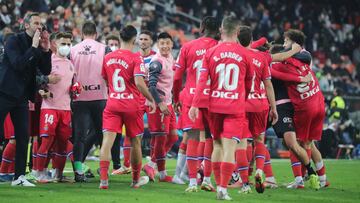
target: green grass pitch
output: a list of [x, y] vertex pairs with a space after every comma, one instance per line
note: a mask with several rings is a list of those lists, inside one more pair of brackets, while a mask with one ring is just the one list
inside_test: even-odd
[[[8, 184], [0, 184], [0, 203], [7, 203], [17, 202], [26, 203], [30, 202], [41, 203], [50, 203], [54, 202], [69, 203], [90, 203], [94, 202], [105, 203], [113, 203], [142, 202], [155, 203], [168, 202], [191, 203], [204, 203], [215, 202], [215, 193], [211, 193], [202, 191], [195, 193], [188, 194], [184, 192], [186, 185], [176, 185], [168, 183], [151, 183], [139, 189], [133, 189], [129, 188], [131, 175], [110, 176], [110, 186], [108, 190], [98, 190], [99, 181], [98, 176], [90, 181], [90, 183], [78, 184], [63, 183], [39, 184], [34, 188], [12, 187]], [[292, 190], [287, 189], [282, 186], [277, 189], [268, 189], [262, 194], [257, 194], [254, 188], [252, 194], [242, 195], [237, 193], [237, 189], [230, 189], [230, 194], [235, 202], [283, 202], [290, 203], [297, 202], [301, 203], [322, 202], [330, 203], [355, 202], [360, 202], [360, 161], [336, 160], [325, 160], [328, 179], [331, 183], [330, 187], [316, 191], [306, 188], [304, 189]], [[274, 173], [279, 185], [293, 181], [289, 160], [272, 160]], [[176, 162], [175, 160], [167, 160], [167, 166], [170, 174], [172, 175], [174, 171]], [[98, 162], [89, 162], [88, 164], [95, 172], [98, 166]], [[66, 167], [69, 169], [69, 163]]]

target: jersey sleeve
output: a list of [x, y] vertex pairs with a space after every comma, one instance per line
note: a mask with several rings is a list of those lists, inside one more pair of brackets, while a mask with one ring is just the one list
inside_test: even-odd
[[276, 63], [271, 65], [271, 75], [275, 78], [284, 81], [292, 82], [296, 82], [300, 83], [301, 81], [300, 76], [298, 75], [292, 74], [294, 73], [289, 72], [288, 68], [283, 64], [281, 63]]
[[201, 105], [202, 97], [204, 97], [203, 93], [205, 88], [206, 88], [207, 84], [206, 84], [208, 80], [209, 76], [208, 62], [208, 58], [206, 54], [203, 58], [202, 68], [200, 70], [200, 75], [198, 83], [195, 90], [195, 94], [193, 98], [192, 106], [196, 107], [200, 107]]
[[175, 73], [173, 85], [173, 93], [174, 101], [175, 103], [179, 102], [179, 95], [182, 88], [182, 80], [184, 73], [186, 69], [186, 47], [183, 47], [180, 51], [179, 55], [175, 64]]
[[249, 45], [251, 46], [251, 48], [255, 49], [256, 48], [264, 45], [267, 41], [268, 40], [264, 37], [261, 37], [261, 38], [251, 43], [253, 44]]
[[174, 80], [181, 79], [182, 79], [183, 73], [185, 72], [186, 68], [186, 46], [182, 47], [184, 48], [181, 48], [179, 55], [175, 64], [176, 71], [175, 72]]
[[158, 61], [154, 61], [150, 63], [149, 68], [149, 90], [153, 97], [156, 103], [158, 104], [162, 102], [160, 98], [159, 93], [157, 89], [157, 85], [159, 77], [159, 76], [161, 73], [162, 68], [162, 64]]
[[134, 71], [134, 76], [141, 76], [145, 77], [146, 72], [145, 67], [143, 60], [141, 56], [136, 56]]
[[266, 60], [267, 59], [262, 60], [264, 61], [264, 66], [262, 70], [262, 75], [261, 80], [263, 81], [272, 79], [271, 78], [271, 74], [269, 65]]
[[106, 67], [107, 67], [106, 63], [106, 59], [103, 60], [102, 70], [101, 74], [104, 79], [104, 80], [108, 81], [106, 71]]

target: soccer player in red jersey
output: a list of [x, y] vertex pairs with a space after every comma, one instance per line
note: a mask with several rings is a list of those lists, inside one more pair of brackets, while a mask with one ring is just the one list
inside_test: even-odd
[[[213, 187], [210, 180], [211, 168], [212, 139], [208, 132], [207, 141], [200, 143], [200, 131], [204, 129], [204, 120], [201, 113], [194, 123], [188, 116], [188, 112], [191, 106], [193, 97], [195, 93], [195, 89], [200, 75], [200, 70], [202, 67], [202, 59], [208, 49], [218, 44], [217, 38], [219, 34], [219, 24], [214, 17], [205, 17], [201, 24], [201, 32], [205, 35], [197, 39], [193, 40], [183, 45], [177, 60], [173, 91], [174, 91], [174, 98], [175, 106], [181, 106], [182, 110], [182, 122], [183, 128], [182, 130], [188, 134], [186, 157], [189, 173], [190, 182], [188, 188], [184, 191], [189, 192], [198, 192], [197, 183], [198, 160], [202, 157], [206, 143], [208, 143], [208, 147], [210, 147], [205, 156], [204, 180], [202, 184], [201, 189], [212, 191]], [[182, 86], [183, 76], [186, 70], [186, 82], [183, 90], [183, 101], [179, 103], [179, 94]], [[180, 178], [174, 175], [174, 181]]]
[[[321, 139], [323, 122], [325, 117], [325, 109], [324, 98], [320, 90], [318, 81], [310, 66], [311, 63], [305, 63], [291, 57], [290, 59], [286, 60], [286, 64], [276, 64], [275, 69], [280, 69], [285, 70], [295, 75], [305, 76], [311, 73], [312, 77], [312, 81], [308, 83], [291, 83], [287, 82], [286, 84], [289, 96], [294, 107], [294, 117], [295, 129], [298, 139], [306, 150], [309, 157], [311, 157], [312, 150], [315, 154], [316, 159], [315, 163], [321, 186], [326, 187], [326, 181], [325, 168], [320, 153], [315, 148], [313, 141]], [[293, 42], [303, 45], [305, 40], [305, 36], [300, 30], [290, 30], [284, 33], [284, 47], [289, 48]], [[311, 56], [308, 52], [304, 52], [308, 54], [311, 62]]]
[[191, 109], [189, 111], [189, 116], [194, 122], [199, 113], [198, 104], [198, 97], [203, 94], [209, 76], [210, 78], [209, 107], [210, 117], [210, 127], [214, 141], [214, 147], [212, 157], [212, 164], [217, 186], [217, 199], [222, 200], [232, 200], [227, 191], [227, 186], [235, 168], [235, 155], [236, 145], [243, 137], [243, 125], [245, 121], [245, 79], [251, 79], [252, 75], [250, 68], [250, 63], [247, 56], [249, 51], [240, 45], [237, 38], [239, 32], [240, 22], [234, 17], [230, 16], [224, 18], [220, 29], [222, 41], [215, 47], [208, 49], [203, 59], [200, 78], [196, 90]]
[[131, 137], [131, 154], [132, 182], [131, 187], [136, 188], [148, 183], [149, 179], [147, 176], [140, 177], [142, 163], [141, 142], [141, 136], [143, 133], [143, 111], [141, 111], [141, 105], [140, 94], [143, 94], [149, 101], [150, 108], [154, 106], [153, 99], [146, 86], [144, 81], [145, 73], [145, 69], [142, 58], [136, 54], [132, 52], [136, 38], [137, 32], [134, 27], [129, 25], [122, 29], [120, 34], [121, 42], [121, 48], [106, 55], [103, 64], [102, 74], [108, 85], [109, 97], [103, 115], [103, 129], [104, 135], [100, 155], [100, 189], [107, 189], [109, 184], [108, 181], [108, 172], [111, 156], [111, 149], [117, 133], [121, 133], [123, 124], [126, 126], [126, 136]]
[[[280, 72], [276, 69], [276, 64], [275, 68], [271, 68], [272, 78], [276, 95], [276, 102], [279, 115], [279, 121], [273, 127], [276, 133], [279, 138], [283, 138], [286, 145], [289, 149], [290, 153], [290, 159], [295, 181], [289, 184], [286, 188], [292, 188], [297, 189], [304, 188], [304, 185], [301, 168], [301, 163], [305, 166], [308, 172], [310, 182], [315, 184], [310, 184], [310, 187], [318, 188], [318, 177], [315, 172], [311, 166], [311, 161], [307, 154], [306, 150], [302, 147], [300, 145], [296, 139], [296, 135], [293, 121], [294, 109], [290, 99], [288, 95], [287, 89], [285, 85], [285, 81], [297, 83], [306, 83], [310, 82], [312, 78], [311, 74], [308, 74], [306, 77]], [[283, 50], [283, 45], [275, 45], [270, 48], [271, 53], [279, 52]], [[305, 62], [303, 54], [297, 54], [292, 57], [294, 57]]]
[[[239, 40], [240, 44], [250, 50], [249, 57], [250, 65], [255, 72], [251, 81], [251, 88], [247, 97], [245, 109], [246, 111], [246, 117], [248, 120], [248, 128], [249, 132], [245, 131], [245, 133], [251, 134], [255, 142], [255, 157], [256, 165], [255, 182], [256, 190], [261, 193], [265, 190], [264, 179], [264, 171], [265, 157], [269, 153], [264, 143], [265, 133], [269, 111], [269, 102], [270, 104], [270, 119], [274, 125], [278, 118], [273, 87], [271, 81], [271, 75], [268, 62], [263, 53], [255, 49], [251, 49], [250, 47], [252, 40], [252, 32], [250, 27], [246, 26], [241, 26], [240, 29]], [[236, 157], [240, 164], [240, 173], [243, 173], [242, 179], [243, 186], [240, 192], [249, 193], [251, 189], [249, 187], [246, 175], [246, 165], [241, 165], [249, 162], [246, 159], [246, 142], [245, 140], [244, 147], [237, 150]]]
[[[147, 113], [148, 117], [149, 129], [152, 136], [155, 136], [154, 152], [159, 173], [159, 182], [172, 182], [172, 177], [167, 175], [165, 164], [166, 154], [178, 138], [176, 127], [176, 119], [174, 111], [172, 107], [172, 91], [174, 71], [174, 60], [171, 53], [173, 45], [172, 37], [167, 32], [163, 32], [158, 35], [157, 44], [159, 51], [152, 59], [149, 66], [149, 89], [158, 107], [157, 108], [154, 114]], [[153, 181], [154, 178], [153, 173], [147, 173]]]

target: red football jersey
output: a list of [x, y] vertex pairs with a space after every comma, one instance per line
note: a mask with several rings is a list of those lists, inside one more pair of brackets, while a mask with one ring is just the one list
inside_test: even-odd
[[253, 76], [251, 80], [250, 89], [248, 96], [247, 94], [246, 107], [246, 112], [261, 112], [265, 110], [269, 109], [269, 104], [267, 99], [265, 87], [263, 81], [271, 79], [271, 75], [269, 65], [267, 59], [263, 53], [257, 50], [251, 49], [248, 56], [251, 68], [254, 72]]
[[174, 88], [173, 86], [174, 94], [174, 101], [177, 102], [179, 101], [179, 93], [181, 89], [182, 82], [182, 78], [186, 70], [186, 81], [185, 86], [183, 92], [183, 100], [182, 102], [184, 105], [191, 106], [193, 98], [195, 91], [196, 85], [200, 77], [200, 70], [202, 67], [202, 59], [208, 49], [216, 45], [218, 41], [212, 38], [206, 37], [201, 37], [201, 38], [193, 40], [187, 43], [182, 47], [180, 52], [175, 66], [176, 70], [174, 80]]
[[[245, 98], [246, 94], [245, 89], [245, 79], [251, 79], [252, 75], [250, 68], [250, 64], [248, 60], [249, 50], [234, 42], [223, 42], [218, 45], [208, 50], [203, 60], [203, 67], [201, 70], [201, 75], [198, 86], [200, 87], [196, 89], [196, 94], [202, 93], [205, 88], [208, 76], [210, 76], [209, 110], [210, 112], [226, 114], [240, 114], [245, 112]], [[195, 100], [194, 106], [198, 105]]]
[[284, 82], [287, 87], [288, 93], [295, 110], [296, 111], [300, 111], [306, 109], [313, 108], [319, 106], [324, 103], [324, 98], [322, 93], [320, 89], [319, 83], [314, 73], [311, 69], [309, 65], [305, 63], [303, 63], [296, 59], [290, 58], [284, 63], [277, 63], [272, 65], [272, 68], [279, 71], [284, 72], [295, 75], [304, 77], [311, 72], [312, 77], [312, 81], [308, 83]]
[[135, 84], [135, 76], [145, 76], [145, 69], [142, 57], [128, 50], [123, 50], [119, 49], [106, 55], [104, 59], [102, 72], [103, 78], [107, 81], [109, 97], [107, 101], [106, 108], [113, 111], [118, 112], [127, 112], [136, 111], [140, 110], [141, 102], [140, 93]]

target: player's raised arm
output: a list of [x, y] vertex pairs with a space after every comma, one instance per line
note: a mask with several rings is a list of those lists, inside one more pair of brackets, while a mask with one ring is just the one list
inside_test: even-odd
[[271, 55], [273, 63], [274, 62], [280, 62], [285, 60], [291, 57], [302, 50], [302, 48], [299, 44], [295, 43], [293, 43], [292, 48], [288, 51], [280, 53], [273, 54]]

